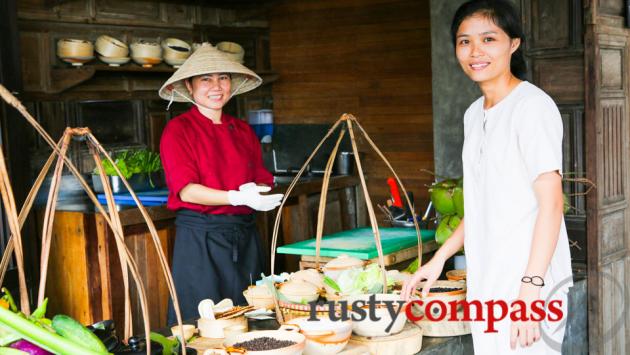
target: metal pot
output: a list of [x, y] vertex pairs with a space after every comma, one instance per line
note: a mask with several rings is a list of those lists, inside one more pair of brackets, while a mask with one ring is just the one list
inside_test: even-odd
[[354, 161], [354, 155], [352, 152], [342, 151], [337, 154], [334, 166], [334, 172], [338, 175], [351, 175], [354, 171], [355, 162]]

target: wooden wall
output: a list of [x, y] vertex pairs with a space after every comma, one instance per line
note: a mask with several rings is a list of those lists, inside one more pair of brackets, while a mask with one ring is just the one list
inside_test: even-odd
[[[433, 147], [429, 0], [366, 0], [344, 1], [326, 0], [314, 1], [280, 1], [270, 12], [270, 39], [271, 63], [273, 70], [279, 74], [279, 80], [273, 85], [274, 119], [277, 124], [301, 123], [312, 124], [333, 123], [344, 113], [353, 113], [388, 159], [405, 184], [416, 196], [417, 206], [423, 209], [428, 201], [426, 185], [434, 179], [420, 169], [433, 170]], [[389, 195], [385, 181], [390, 174], [385, 166], [373, 152], [369, 151], [365, 159], [370, 193], [374, 202], [383, 204]], [[361, 150], [368, 152], [368, 146], [363, 144]]]

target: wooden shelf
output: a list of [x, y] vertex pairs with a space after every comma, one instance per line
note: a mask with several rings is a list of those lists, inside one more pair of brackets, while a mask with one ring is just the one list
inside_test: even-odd
[[117, 67], [108, 65], [104, 63], [88, 64], [85, 66], [93, 66], [96, 71], [119, 72], [128, 72], [137, 73], [141, 72], [146, 73], [174, 73], [177, 69], [162, 63], [147, 68], [143, 67], [138, 64], [130, 62]]
[[[149, 68], [145, 68], [135, 63], [130, 62], [117, 67], [98, 62], [93, 64], [85, 64], [81, 66], [75, 67], [68, 65], [52, 67], [50, 74], [51, 79], [50, 85], [45, 92], [48, 94], [57, 94], [76, 86], [92, 78], [98, 72], [126, 73], [139, 74], [137, 73], [150, 74], [171, 74], [178, 70], [164, 63], [159, 64]], [[269, 71], [261, 71], [257, 73], [263, 80], [263, 85], [271, 84], [280, 77], [277, 73]]]

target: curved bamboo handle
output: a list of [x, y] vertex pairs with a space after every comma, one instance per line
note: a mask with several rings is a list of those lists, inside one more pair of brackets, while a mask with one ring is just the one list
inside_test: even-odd
[[392, 173], [396, 179], [405, 197], [408, 207], [412, 214], [412, 218], [416, 232], [417, 236], [418, 244], [418, 266], [420, 266], [422, 261], [422, 242], [420, 228], [418, 223], [415, 217], [415, 211], [408, 194], [407, 191], [398, 175], [396, 173], [390, 163], [360, 124], [356, 119], [355, 122], [363, 134], [367, 141], [371, 146], [374, 150], [385, 163]]
[[[375, 144], [354, 116], [350, 114], [343, 114], [335, 123], [316, 147], [304, 164], [286, 191], [275, 218], [271, 247], [271, 274], [275, 275], [275, 256], [280, 222], [282, 214], [282, 209], [294, 187], [307, 166], [326, 140], [327, 140], [335, 129], [343, 122], [347, 124], [353, 150], [363, 192], [365, 196], [366, 203], [378, 254], [378, 260], [382, 271], [383, 283], [383, 292], [387, 292], [387, 278], [380, 234], [376, 218], [365, 180], [352, 125], [353, 121], [358, 126], [359, 132], [363, 134], [367, 141], [392, 172], [405, 195], [405, 199], [413, 216], [413, 221], [416, 231], [418, 242], [418, 250], [419, 264], [421, 263], [422, 249], [422, 243], [420, 229], [415, 216], [415, 212], [405, 188], [400, 179], [389, 162]], [[323, 232], [324, 215], [326, 196], [333, 159], [342, 137], [345, 132], [342, 132], [335, 147], [335, 153], [330, 157], [326, 167], [323, 184], [322, 197], [320, 200], [316, 240], [316, 259], [317, 267], [319, 267], [319, 255], [321, 239]], [[279, 323], [283, 324], [284, 320], [277, 302], [274, 297], [277, 318]]]
[[[63, 160], [68, 168], [77, 179], [109, 226], [112, 230], [115, 238], [124, 245], [124, 236], [115, 226], [116, 222], [111, 220], [87, 183], [78, 170], [47, 133], [30, 114], [17, 98], [10, 93], [4, 86], [0, 85], [0, 96], [8, 103], [17, 109], [22, 115], [34, 128], [53, 150], [53, 153]], [[20, 233], [20, 223], [17, 218], [15, 204], [10, 186], [3, 155], [0, 153], [0, 190], [7, 214], [11, 235], [14, 236], [12, 245], [15, 252], [18, 269], [18, 277], [20, 284], [21, 306], [24, 314], [30, 314], [29, 304], [24, 275], [23, 254]], [[157, 249], [174, 305], [177, 319], [181, 329], [182, 320], [171, 274], [157, 235], [157, 232], [147, 212], [132, 191], [135, 200], [148, 226]], [[137, 266], [128, 249], [124, 246], [122, 255], [126, 262], [121, 264], [127, 264], [136, 283], [140, 299], [140, 303], [144, 318], [145, 337], [149, 338], [150, 326], [148, 317], [146, 293], [139, 277]], [[91, 136], [88, 129], [80, 128], [78, 129], [70, 129], [72, 134]], [[6, 271], [7, 259], [3, 255], [3, 260], [0, 266], [0, 272]], [[32, 200], [27, 199], [22, 211], [28, 211], [32, 205]], [[95, 145], [111, 160], [111, 159], [94, 138]], [[41, 181], [37, 181], [31, 192], [38, 190], [41, 185]], [[52, 163], [52, 155], [45, 167], [46, 172]], [[125, 186], [131, 190], [127, 181], [123, 179]], [[185, 343], [182, 341], [182, 348], [185, 355]], [[150, 343], [148, 343], [148, 350], [150, 350]]]
[[332, 171], [332, 169], [339, 146], [345, 134], [345, 129], [343, 126], [340, 134], [328, 160], [325, 170], [322, 185], [318, 214], [316, 237], [316, 268], [320, 269], [320, 250], [325, 218], [325, 214], [328, 190], [330, 178]]
[[378, 259], [382, 274], [383, 282], [383, 293], [387, 293], [387, 273], [385, 268], [384, 257], [380, 235], [380, 232], [369, 193], [367, 187], [361, 163], [352, 125], [352, 122], [357, 120], [354, 116], [347, 114], [348, 118], [347, 123], [352, 145], [353, 152], [355, 156], [355, 161], [359, 175], [365, 199], [371, 226], [374, 236], [378, 254]]

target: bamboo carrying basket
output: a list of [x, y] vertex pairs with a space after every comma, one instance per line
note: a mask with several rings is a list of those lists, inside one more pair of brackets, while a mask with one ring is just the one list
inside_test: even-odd
[[[320, 249], [323, 232], [327, 194], [334, 161], [341, 142], [348, 130], [356, 165], [367, 207], [368, 215], [374, 236], [378, 254], [378, 262], [382, 271], [383, 285], [387, 285], [387, 279], [380, 235], [374, 210], [368, 191], [362, 166], [358, 151], [354, 128], [355, 125], [366, 140], [376, 153], [385, 163], [396, 179], [401, 188], [410, 211], [416, 215], [405, 188], [392, 166], [353, 115], [349, 114], [343, 114], [328, 131], [305, 162], [287, 189], [276, 216], [273, 232], [271, 248], [271, 275], [275, 275], [275, 257], [282, 210], [293, 189], [311, 161], [326, 140], [327, 141], [336, 130], [340, 128], [339, 136], [327, 162], [324, 172], [318, 213], [316, 233], [316, 254], [315, 258], [316, 268], [319, 269]], [[284, 317], [295, 318], [295, 310], [280, 305], [278, 301], [274, 296], [274, 302], [277, 320], [281, 325], [287, 321]], [[418, 251], [419, 261], [422, 254], [422, 243], [419, 225], [414, 217], [413, 219], [418, 241]]]
[[[151, 234], [174, 307], [178, 324], [182, 330], [179, 337], [184, 338], [180, 308], [171, 273], [155, 227], [147, 211], [143, 206], [135, 193], [114, 162], [111, 157], [87, 128], [67, 128], [59, 142], [55, 143], [49, 135], [29, 113], [19, 100], [10, 93], [4, 86], [0, 85], [0, 95], [7, 103], [16, 108], [50, 146], [53, 151], [39, 174], [18, 215], [16, 206], [3, 155], [0, 151], [0, 191], [11, 234], [0, 264], [0, 283], [1, 285], [13, 253], [17, 264], [21, 311], [27, 315], [31, 314], [24, 272], [23, 249], [20, 231], [33, 204], [35, 197], [56, 157], [57, 161], [51, 181], [43, 223], [40, 274], [40, 281], [37, 295], [37, 304], [41, 305], [44, 299], [54, 216], [63, 168], [67, 167], [77, 179], [113, 232], [122, 270], [125, 299], [125, 312], [124, 337], [125, 341], [132, 335], [129, 273], [131, 275], [137, 289], [144, 322], [144, 331], [146, 339], [150, 339], [150, 326], [145, 288], [140, 279], [137, 265], [125, 244], [122, 225], [115, 205], [111, 186], [104, 172], [101, 159], [101, 154], [112, 164], [136, 203], [144, 219]], [[87, 145], [99, 171], [107, 203], [108, 211], [105, 210], [88, 184], [67, 156], [67, 152], [72, 139], [83, 142]], [[147, 342], [147, 352], [150, 353], [150, 342]], [[182, 342], [182, 350], [185, 355], [185, 342]]]

